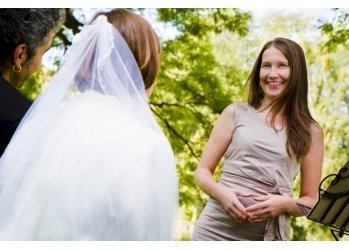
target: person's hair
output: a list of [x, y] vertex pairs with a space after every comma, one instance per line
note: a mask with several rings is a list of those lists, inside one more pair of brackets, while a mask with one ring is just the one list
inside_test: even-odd
[[65, 19], [65, 10], [56, 8], [27, 8], [23, 9], [19, 8], [6, 8], [4, 9], [0, 9], [0, 66], [5, 66], [8, 62], [16, 47], [21, 44], [25, 44], [27, 48], [28, 61], [35, 55], [38, 47], [46, 42], [47, 42], [48, 36], [52, 31], [56, 32]]
[[282, 38], [277, 38], [266, 43], [258, 56], [251, 73], [246, 83], [249, 88], [248, 91], [248, 103], [255, 108], [260, 107], [264, 94], [264, 93], [260, 85], [260, 77], [259, 77], [263, 54], [268, 48], [273, 47], [277, 49], [287, 58], [290, 69], [290, 76], [283, 91], [271, 104], [271, 110], [272, 118], [271, 122], [274, 129], [276, 130], [274, 123], [278, 113], [283, 112], [284, 117], [287, 128], [287, 136], [286, 149], [289, 156], [294, 155], [299, 163], [304, 158], [309, 150], [311, 143], [311, 124], [316, 123], [316, 122], [312, 117], [309, 110], [307, 97], [308, 93], [308, 82], [306, 61], [303, 50], [300, 45], [290, 39]]
[[93, 22], [98, 16], [103, 15], [107, 16], [108, 21], [114, 26], [125, 40], [133, 54], [140, 69], [145, 86], [146, 89], [150, 87], [155, 81], [160, 68], [160, 56], [161, 50], [159, 38], [149, 23], [144, 18], [137, 14], [124, 9], [114, 9], [108, 12], [98, 12], [92, 20]]

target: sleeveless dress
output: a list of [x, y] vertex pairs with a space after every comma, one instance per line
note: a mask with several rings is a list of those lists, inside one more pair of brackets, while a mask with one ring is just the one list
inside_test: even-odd
[[[254, 108], [245, 103], [236, 103], [234, 106], [234, 128], [231, 142], [228, 147], [224, 155], [225, 159], [219, 180], [222, 185], [242, 191], [251, 192], [257, 196], [271, 194], [277, 194], [281, 195], [292, 196], [293, 184], [295, 178], [299, 172], [299, 165], [294, 157], [289, 157], [285, 148], [287, 137], [285, 128], [277, 132], [271, 127], [267, 125]], [[192, 237], [193, 240], [289, 240], [290, 236], [290, 225], [286, 214], [282, 214], [266, 222], [254, 223], [238, 223], [232, 220], [226, 213], [218, 202], [210, 197], [199, 218]], [[256, 203], [252, 197], [239, 197], [241, 203], [246, 207]]]

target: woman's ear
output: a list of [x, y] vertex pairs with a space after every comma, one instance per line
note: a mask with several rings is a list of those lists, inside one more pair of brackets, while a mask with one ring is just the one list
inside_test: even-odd
[[15, 49], [13, 54], [13, 58], [12, 59], [13, 65], [20, 66], [24, 65], [23, 64], [26, 60], [28, 56], [27, 53], [27, 45], [23, 44], [19, 44]]

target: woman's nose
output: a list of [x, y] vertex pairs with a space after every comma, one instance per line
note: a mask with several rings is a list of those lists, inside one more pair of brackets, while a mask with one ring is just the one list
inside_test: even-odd
[[278, 75], [277, 68], [275, 67], [271, 67], [268, 75], [270, 77], [277, 77]]

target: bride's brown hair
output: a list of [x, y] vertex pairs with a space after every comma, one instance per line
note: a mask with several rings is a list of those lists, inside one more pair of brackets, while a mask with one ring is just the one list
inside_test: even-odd
[[101, 15], [105, 15], [110, 23], [114, 26], [125, 40], [131, 50], [140, 69], [146, 89], [152, 86], [154, 83], [158, 73], [160, 65], [160, 56], [161, 50], [159, 38], [149, 23], [144, 18], [137, 14], [124, 9], [114, 9], [108, 12], [98, 12], [92, 21]]

